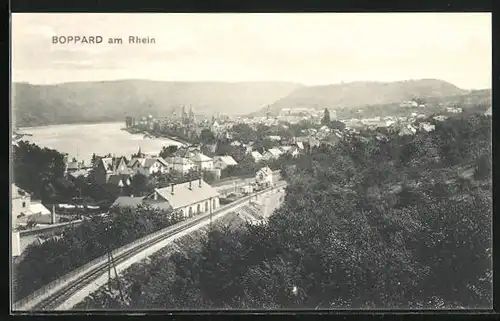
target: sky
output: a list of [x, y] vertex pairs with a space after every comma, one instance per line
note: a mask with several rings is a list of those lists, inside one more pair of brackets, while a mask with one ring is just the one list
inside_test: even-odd
[[[112, 14], [84, 13], [12, 13], [12, 81], [39, 84], [50, 84], [78, 81], [95, 81], [125, 79], [143, 79], [177, 81], [289, 81], [309, 85], [321, 85], [355, 81], [393, 81], [428, 78], [445, 80], [464, 89], [476, 89], [491, 88], [492, 68], [492, 37], [490, 13], [353, 13], [201, 14], [116, 13]], [[52, 36], [103, 36], [103, 44], [52, 44]], [[128, 44], [128, 36], [135, 36], [155, 38], [155, 44]], [[123, 44], [107, 44], [108, 37], [123, 37]]]

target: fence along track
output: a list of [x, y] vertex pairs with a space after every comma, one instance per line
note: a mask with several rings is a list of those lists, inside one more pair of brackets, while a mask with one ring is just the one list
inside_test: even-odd
[[[52, 307], [56, 303], [62, 302], [79, 289], [90, 283], [95, 275], [107, 268], [107, 264], [108, 256], [104, 255], [65, 275], [60, 278], [55, 280], [12, 305], [14, 311], [22, 311], [35, 309], [40, 310], [46, 310]], [[220, 208], [211, 214], [207, 213], [197, 217], [183, 221], [146, 236], [112, 251], [112, 253], [118, 263], [125, 260], [139, 252], [148, 248], [178, 233], [191, 227], [213, 215], [229, 210], [242, 204], [254, 197], [268, 192], [274, 189], [283, 187], [286, 183], [280, 183], [275, 186], [255, 193]]]

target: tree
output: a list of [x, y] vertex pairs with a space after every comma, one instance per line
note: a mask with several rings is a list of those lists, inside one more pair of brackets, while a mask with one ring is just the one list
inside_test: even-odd
[[13, 156], [13, 165], [14, 183], [23, 189], [31, 193], [38, 198], [42, 198], [42, 201], [46, 201], [45, 197], [51, 198], [57, 194], [54, 186], [57, 180], [64, 177], [65, 166], [64, 155], [55, 150], [46, 148], [42, 148], [26, 141], [21, 141], [16, 145], [14, 145]]
[[94, 152], [91, 159], [91, 162], [92, 168], [96, 168], [98, 164], [98, 160], [99, 158]]
[[331, 120], [330, 119], [330, 114], [328, 109], [326, 108], [325, 107], [324, 114], [324, 115], [322, 119], [322, 124], [325, 125], [329, 125]]
[[150, 191], [148, 177], [140, 173], [137, 173], [137, 174], [133, 176], [130, 186], [133, 194], [139, 196], [141, 196]]
[[200, 134], [200, 135], [199, 139], [202, 144], [206, 145], [215, 143], [216, 139], [216, 138], [212, 131], [209, 130], [211, 129], [203, 129]]
[[177, 152], [178, 148], [178, 146], [176, 145], [171, 145], [167, 146], [164, 146], [158, 155], [162, 158], [172, 157]]
[[491, 155], [481, 155], [478, 159], [475, 166], [475, 170], [474, 174], [475, 178], [479, 180], [488, 178], [492, 178], [492, 168]]
[[333, 120], [328, 124], [329, 128], [333, 129], [344, 130], [346, 126], [343, 122], [337, 120]]

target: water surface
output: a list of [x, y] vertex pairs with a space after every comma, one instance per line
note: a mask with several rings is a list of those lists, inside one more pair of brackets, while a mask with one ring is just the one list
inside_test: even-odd
[[116, 156], [125, 156], [128, 158], [140, 148], [142, 152], [149, 153], [159, 153], [163, 146], [174, 145], [180, 145], [182, 144], [166, 138], [146, 138], [141, 134], [131, 134], [121, 129], [126, 125], [122, 122], [115, 123], [83, 124], [73, 124], [22, 128], [18, 131], [34, 135], [32, 136], [24, 136], [21, 140], [28, 140], [42, 147], [46, 147], [58, 150], [59, 152], [68, 153], [70, 158], [75, 157], [86, 162], [89, 162], [93, 154], [102, 155], [110, 153]]

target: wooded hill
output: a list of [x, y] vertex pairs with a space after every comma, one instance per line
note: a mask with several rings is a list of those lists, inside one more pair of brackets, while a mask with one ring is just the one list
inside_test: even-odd
[[92, 122], [123, 121], [126, 115], [136, 116], [143, 116], [149, 114], [160, 117], [165, 117], [171, 114], [174, 109], [182, 105], [191, 106], [195, 113], [210, 116], [219, 112], [227, 114], [246, 114], [256, 111], [264, 106], [273, 103], [302, 85], [283, 82], [175, 82], [140, 80], [121, 80], [119, 81], [85, 82], [66, 83], [54, 85], [34, 85], [26, 83], [14, 83], [12, 88], [13, 96], [13, 123], [19, 127], [59, 124]]
[[[394, 82], [357, 82], [327, 85], [325, 86], [311, 86], [298, 88], [287, 96], [282, 98], [269, 106], [269, 111], [272, 115], [276, 115], [284, 108], [314, 108], [320, 110], [325, 108], [334, 109], [353, 109], [364, 108], [368, 106], [376, 106], [395, 105], [398, 107], [401, 102], [415, 99], [432, 102], [460, 101], [460, 98], [483, 99], [487, 99], [491, 100], [491, 90], [480, 90], [471, 92], [467, 90], [461, 89], [450, 83], [441, 80], [429, 79], [423, 79], [421, 80], [413, 80]], [[256, 116], [265, 116], [267, 111], [267, 106], [252, 115]]]

